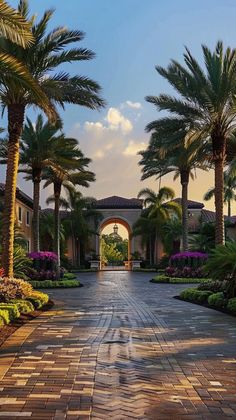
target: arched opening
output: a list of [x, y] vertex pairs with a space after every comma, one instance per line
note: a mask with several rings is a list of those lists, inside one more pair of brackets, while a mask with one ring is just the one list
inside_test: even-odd
[[100, 226], [99, 235], [99, 243], [100, 265], [100, 270], [129, 270], [131, 267], [131, 229], [129, 223], [121, 218], [114, 217], [104, 220]]

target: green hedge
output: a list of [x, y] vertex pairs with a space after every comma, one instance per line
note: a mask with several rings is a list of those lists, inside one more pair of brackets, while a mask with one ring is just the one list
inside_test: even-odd
[[34, 307], [34, 308], [39, 309], [41, 308], [48, 303], [49, 299], [49, 296], [46, 294], [39, 291], [35, 291], [29, 296], [28, 296], [26, 300], [32, 303]]
[[199, 303], [203, 303], [207, 302], [209, 297], [212, 293], [211, 291], [201, 291], [195, 288], [189, 288], [184, 290], [183, 290], [180, 295], [181, 298], [189, 301]]
[[164, 275], [157, 275], [150, 280], [150, 282], [155, 283], [167, 283], [174, 284], [197, 283], [195, 284], [203, 282], [201, 281], [205, 281], [208, 279], [202, 278], [183, 278], [171, 277]]
[[236, 298], [232, 298], [228, 300], [227, 307], [228, 311], [235, 315], [236, 315]]
[[225, 297], [223, 292], [212, 293], [208, 298], [208, 304], [214, 307], [219, 308], [225, 308], [227, 305], [227, 299]]
[[16, 304], [12, 303], [0, 303], [0, 310], [7, 310], [9, 314], [10, 321], [12, 321], [20, 317], [20, 312]]
[[80, 287], [81, 285], [79, 281], [75, 280], [62, 280], [56, 281], [52, 280], [36, 281], [31, 280], [30, 283], [34, 288], [39, 289], [61, 288], [67, 288]]
[[0, 324], [1, 326], [5, 324], [9, 324], [10, 322], [9, 311], [5, 309], [0, 309]]
[[74, 273], [68, 272], [69, 273], [65, 273], [62, 280], [74, 280], [76, 279], [76, 275]]

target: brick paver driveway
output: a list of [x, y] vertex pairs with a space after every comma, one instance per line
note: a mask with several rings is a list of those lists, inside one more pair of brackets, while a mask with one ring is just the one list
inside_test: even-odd
[[57, 306], [51, 311], [18, 330], [7, 342], [1, 350], [1, 409], [0, 415], [5, 419], [99, 419], [212, 419], [236, 418], [236, 325], [235, 318], [198, 306], [182, 302], [171, 298], [186, 286], [172, 285], [158, 285], [149, 283], [150, 274], [118, 272], [104, 272], [97, 274], [87, 274], [79, 275], [85, 288], [51, 291], [50, 293], [57, 301]]

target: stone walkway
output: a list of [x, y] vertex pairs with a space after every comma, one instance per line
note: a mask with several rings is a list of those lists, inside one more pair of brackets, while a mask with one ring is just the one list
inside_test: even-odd
[[56, 308], [36, 319], [20, 329], [8, 339], [1, 351], [0, 368], [0, 416], [4, 419], [38, 419], [42, 420], [109, 419], [215, 419], [236, 418], [236, 319], [227, 315], [198, 306], [176, 300], [172, 297], [185, 287], [181, 285], [159, 285], [149, 283], [150, 274], [118, 272], [103, 272], [98, 274], [84, 274], [80, 276], [85, 288], [50, 291], [51, 296], [57, 300]]

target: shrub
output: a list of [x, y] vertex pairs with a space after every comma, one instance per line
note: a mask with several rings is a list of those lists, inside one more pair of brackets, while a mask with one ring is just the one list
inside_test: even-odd
[[63, 281], [65, 279], [72, 280], [76, 279], [76, 275], [73, 273], [67, 272], [65, 273], [64, 273], [63, 277]]
[[67, 288], [78, 287], [80, 286], [80, 282], [76, 280], [65, 280], [55, 281], [49, 280], [46, 280], [42, 281], [32, 281], [30, 282], [33, 287], [37, 289], [40, 288], [40, 289], [49, 288]]
[[57, 263], [58, 259], [57, 255], [53, 252], [47, 251], [41, 251], [37, 252], [32, 252], [28, 254], [28, 256], [33, 262], [33, 267], [38, 271], [45, 271], [49, 270], [52, 271], [54, 270]]
[[5, 309], [0, 309], [0, 319], [3, 320], [3, 324], [9, 324], [10, 322], [9, 311]]
[[3, 278], [5, 274], [4, 271], [4, 269], [2, 268], [0, 268], [0, 278]]
[[232, 298], [230, 299], [229, 299], [227, 304], [227, 308], [231, 313], [236, 315], [236, 298]]
[[187, 252], [182, 252], [171, 256], [170, 260], [169, 261], [169, 266], [172, 266], [183, 269], [185, 267], [190, 267], [195, 269], [204, 265], [205, 264], [208, 257], [208, 254], [199, 252], [193, 252], [185, 251]]
[[225, 282], [217, 281], [216, 279], [216, 281], [209, 279], [203, 279], [199, 285], [198, 288], [198, 290], [210, 290], [215, 293], [219, 292], [223, 292], [225, 289]]
[[193, 278], [203, 278], [205, 275], [203, 268], [204, 267], [198, 267], [194, 268], [189, 266], [185, 266], [181, 268], [173, 266], [168, 266], [165, 271], [165, 273], [167, 276], [174, 277], [183, 277], [188, 278], [186, 277]]
[[224, 308], [227, 304], [227, 299], [225, 297], [223, 292], [219, 292], [217, 293], [211, 294], [208, 298], [208, 304], [214, 307], [220, 308]]
[[32, 261], [27, 257], [25, 249], [21, 246], [19, 245], [15, 245], [14, 248], [13, 260], [14, 272], [14, 276], [18, 278], [22, 278], [25, 277], [30, 270], [32, 266]]
[[193, 278], [175, 277], [171, 277], [163, 275], [156, 275], [151, 281], [151, 282], [156, 283], [168, 283], [172, 284], [185, 283], [198, 283], [203, 280], [198, 278]]
[[4, 320], [1, 316], [0, 314], [0, 327], [4, 326], [5, 324]]
[[47, 304], [49, 300], [49, 296], [46, 294], [38, 291], [34, 291], [31, 295], [27, 297], [27, 300], [31, 302], [35, 308], [39, 309], [40, 308], [46, 304]]
[[10, 302], [16, 304], [20, 313], [26, 314], [31, 312], [34, 311], [34, 307], [30, 301], [23, 299], [14, 299], [14, 300]]
[[56, 271], [50, 270], [42, 270], [36, 271], [38, 270], [33, 270], [29, 275], [30, 279], [33, 280], [43, 281], [47, 279], [48, 280], [56, 280], [57, 276], [57, 275]]
[[20, 313], [16, 304], [10, 303], [0, 303], [0, 310], [6, 310], [10, 313], [9, 314], [10, 321], [12, 321], [20, 317]]
[[207, 302], [208, 298], [212, 293], [211, 291], [201, 291], [195, 288], [188, 288], [190, 289], [186, 289], [181, 292], [180, 297], [185, 300], [194, 301], [192, 302], [202, 303]]
[[0, 301], [5, 302], [7, 302], [13, 299], [17, 298], [22, 299], [26, 297], [32, 293], [33, 289], [31, 285], [27, 282], [23, 280], [19, 279], [9, 278], [2, 278], [4, 279], [0, 279]]

